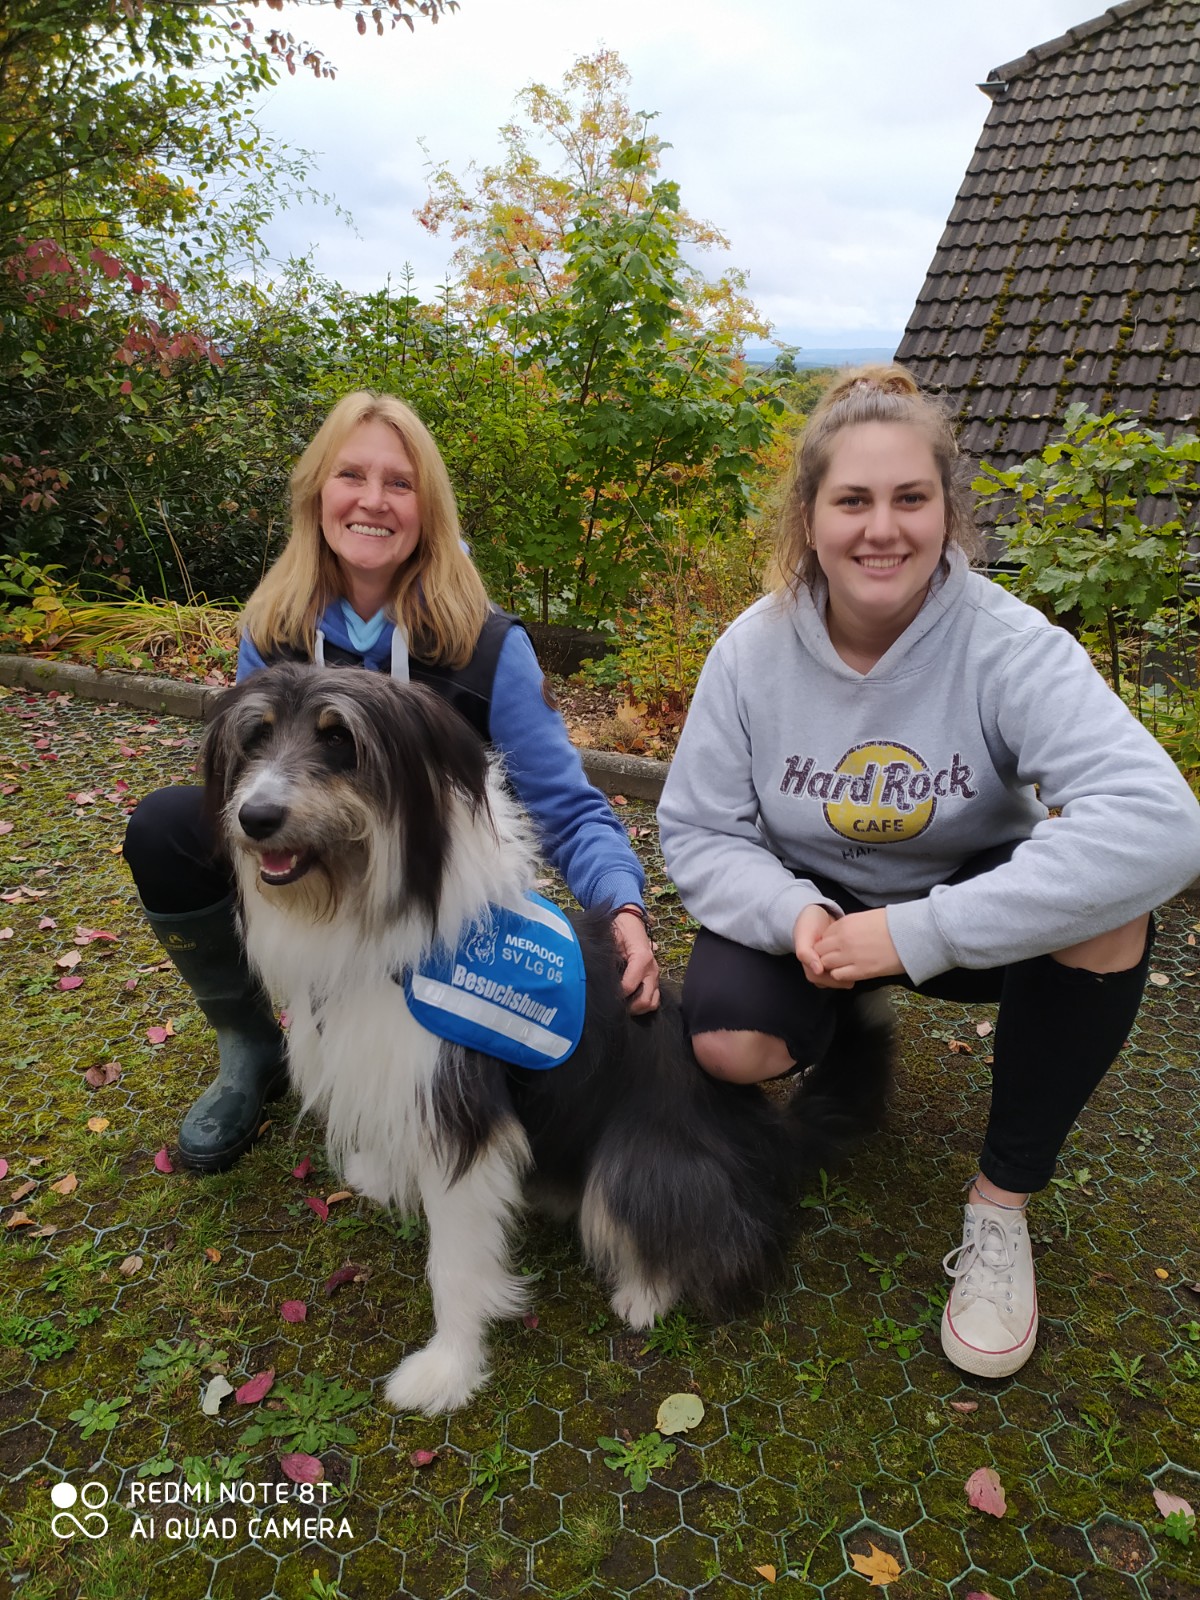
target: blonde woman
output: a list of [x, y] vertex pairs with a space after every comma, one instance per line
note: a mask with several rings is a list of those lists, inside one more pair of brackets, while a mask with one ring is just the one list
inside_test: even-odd
[[961, 1246], [945, 1259], [954, 1284], [942, 1323], [943, 1350], [963, 1371], [994, 1378], [1016, 1371], [1033, 1351], [1039, 1316], [1024, 1205], [1050, 1181], [1065, 1136], [1127, 1039], [1143, 994], [1152, 932], [1149, 912], [1200, 873], [1200, 808], [1165, 752], [1113, 695], [1072, 637], [971, 568], [972, 510], [948, 417], [900, 367], [852, 372], [830, 390], [804, 429], [782, 524], [780, 590], [745, 612], [718, 642], [704, 668], [659, 809], [663, 853], [686, 907], [702, 924], [686, 976], [683, 1008], [697, 1057], [710, 1074], [748, 1084], [804, 1068], [795, 1106], [872, 1121], [886, 1089], [887, 1026], [867, 991], [893, 983], [954, 1001], [999, 1002], [990, 1108], [976, 1175], [969, 1181]]
[[[620, 824], [602, 795], [589, 784], [557, 710], [550, 704], [532, 647], [519, 622], [492, 606], [462, 542], [451, 484], [434, 440], [414, 412], [397, 398], [359, 390], [341, 399], [302, 455], [292, 476], [292, 530], [287, 546], [245, 607], [237, 680], [282, 659], [377, 671], [426, 685], [444, 697], [503, 758], [513, 788], [537, 825], [545, 851], [584, 908], [609, 908], [632, 1011], [646, 1012], [658, 1006], [658, 975], [642, 904], [643, 874]], [[232, 872], [216, 855], [200, 789], [178, 786], [151, 794], [130, 817], [124, 849], [148, 920], [218, 1035], [219, 1075], [187, 1114], [178, 1139], [183, 1163], [203, 1172], [231, 1166], [254, 1141], [267, 1101], [285, 1092], [287, 1078], [281, 1036], [268, 1000], [249, 973], [235, 927]]]

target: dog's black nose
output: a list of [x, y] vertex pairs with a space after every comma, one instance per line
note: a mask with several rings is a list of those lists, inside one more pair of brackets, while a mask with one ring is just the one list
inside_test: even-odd
[[260, 841], [268, 838], [282, 826], [288, 816], [287, 807], [276, 803], [247, 801], [238, 811], [238, 820], [247, 837]]

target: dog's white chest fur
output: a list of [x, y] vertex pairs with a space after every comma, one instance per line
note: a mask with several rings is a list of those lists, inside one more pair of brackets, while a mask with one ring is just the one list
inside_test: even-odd
[[246, 904], [247, 943], [269, 987], [283, 999], [289, 1017], [288, 1042], [291, 1077], [305, 1107], [324, 1121], [330, 1160], [354, 1187], [379, 1202], [413, 1210], [417, 1204], [419, 1167], [434, 1157], [429, 1091], [439, 1055], [439, 1041], [411, 1017], [402, 986], [393, 976], [402, 966], [376, 943], [366, 946], [353, 922], [338, 916], [331, 925], [304, 926], [255, 895]]

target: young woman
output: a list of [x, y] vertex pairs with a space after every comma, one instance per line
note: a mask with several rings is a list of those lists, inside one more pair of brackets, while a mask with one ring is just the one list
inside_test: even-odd
[[[283, 658], [378, 671], [425, 684], [444, 696], [503, 756], [513, 787], [538, 827], [545, 851], [584, 908], [613, 908], [613, 934], [624, 964], [623, 988], [635, 1013], [658, 1006], [658, 975], [642, 905], [643, 874], [622, 827], [602, 795], [588, 783], [560, 716], [546, 697], [544, 679], [527, 636], [516, 620], [493, 607], [462, 543], [451, 484], [434, 440], [412, 410], [394, 397], [359, 391], [338, 402], [302, 456], [292, 476], [292, 531], [288, 544], [247, 605], [238, 662], [238, 681]], [[124, 849], [148, 920], [218, 1035], [220, 1074], [189, 1112], [178, 1135], [184, 1163], [204, 1172], [228, 1168], [255, 1139], [266, 1101], [283, 1093], [287, 1082], [281, 1036], [268, 1000], [249, 973], [235, 928], [232, 872], [215, 853], [199, 788], [175, 787], [149, 795], [129, 820]]]
[[1200, 874], [1200, 809], [1169, 757], [1111, 693], [1072, 637], [969, 567], [971, 503], [957, 476], [957, 448], [947, 418], [900, 367], [851, 372], [827, 394], [805, 428], [782, 521], [780, 590], [747, 610], [718, 642], [705, 665], [659, 810], [663, 856], [687, 908], [702, 924], [685, 980], [684, 1009], [698, 1059], [710, 1074], [750, 1083], [816, 1064], [800, 1092], [869, 1103], [878, 1089], [853, 1077], [879, 1034], [863, 992], [889, 982], [965, 1002], [999, 1001], [990, 1114], [976, 1176], [969, 1182], [962, 1245], [945, 1260], [954, 1285], [942, 1324], [942, 1348], [964, 1371], [1003, 1377], [1029, 1358], [1037, 1332], [1037, 1297], [1024, 1208], [1031, 1192], [1048, 1185], [1065, 1135], [1125, 1042], [1140, 1003], [1149, 960], [1150, 910]]

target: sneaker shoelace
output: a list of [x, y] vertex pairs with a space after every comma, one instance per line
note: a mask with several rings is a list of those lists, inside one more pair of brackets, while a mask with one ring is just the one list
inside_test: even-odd
[[1012, 1297], [1012, 1273], [1016, 1252], [1005, 1222], [992, 1217], [982, 1217], [968, 1224], [970, 1231], [963, 1243], [943, 1258], [944, 1269], [954, 1281], [953, 1293], [991, 1301], [999, 1310], [1008, 1310]]

